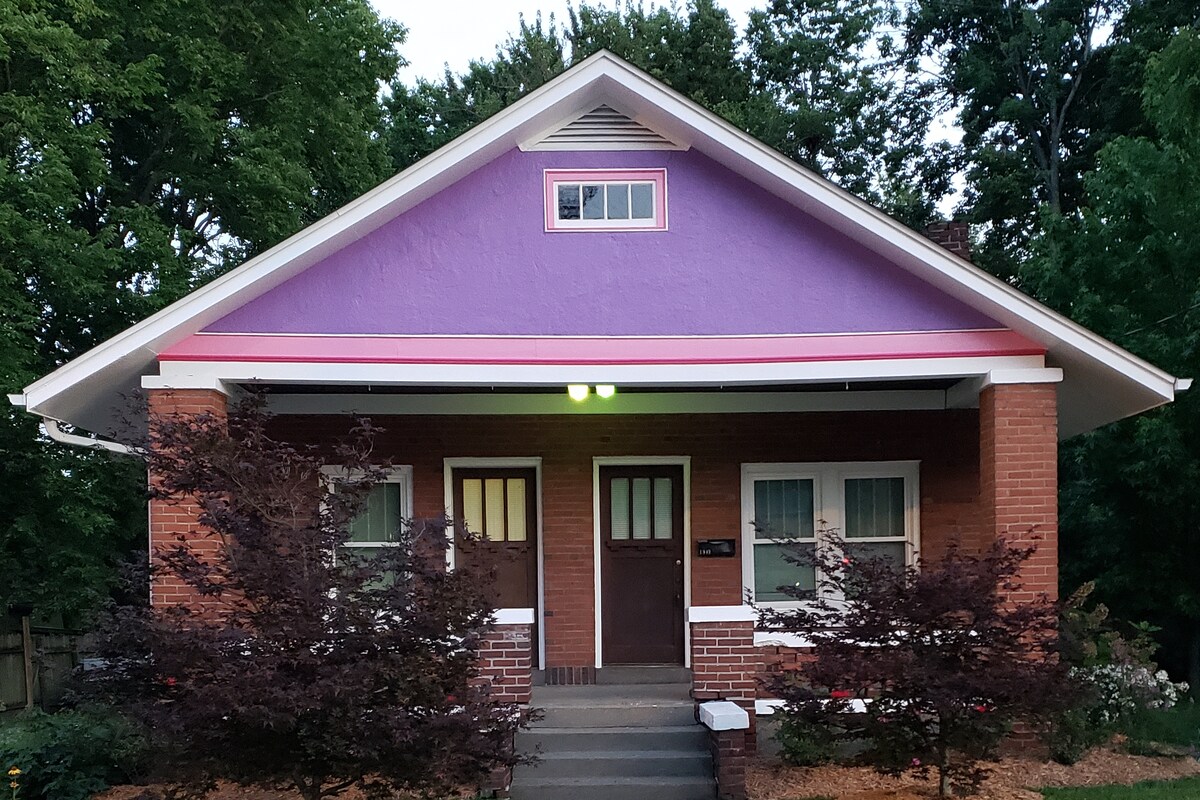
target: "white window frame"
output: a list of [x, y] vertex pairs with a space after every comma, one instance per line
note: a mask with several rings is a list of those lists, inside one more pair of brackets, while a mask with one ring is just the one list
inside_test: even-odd
[[[611, 231], [667, 231], [667, 177], [665, 168], [632, 168], [628, 169], [545, 169], [544, 176], [545, 232]], [[587, 185], [615, 185], [651, 185], [653, 214], [650, 218], [607, 219], [607, 194], [604, 205], [605, 219], [582, 219], [582, 186]], [[558, 190], [560, 186], [579, 186], [581, 219], [564, 219], [559, 216]], [[630, 212], [633, 199], [629, 196]]]
[[[402, 520], [411, 520], [413, 516], [413, 468], [410, 464], [390, 467], [376, 484], [400, 484], [402, 488], [401, 507], [400, 512]], [[328, 491], [336, 492], [339, 479], [347, 481], [360, 480], [367, 474], [362, 470], [346, 470], [332, 465], [320, 468]], [[342, 547], [349, 549], [366, 549], [392, 546], [397, 543], [390, 541], [369, 541], [343, 544]]]
[[[866, 537], [846, 538], [844, 528], [845, 480], [861, 478], [900, 478], [904, 480], [905, 563], [910, 566], [916, 562], [920, 544], [920, 514], [919, 461], [881, 461], [877, 462], [812, 462], [744, 463], [741, 470], [742, 575], [744, 592], [751, 601], [768, 608], [793, 608], [807, 605], [808, 601], [791, 600], [758, 602], [754, 596], [755, 577], [754, 573], [755, 543], [790, 541], [758, 536], [754, 523], [754, 483], [758, 480], [813, 480], [815, 538], [791, 540], [798, 542], [815, 542], [818, 548], [822, 547], [821, 529], [834, 531], [849, 544], [899, 541], [896, 537]], [[820, 588], [822, 577], [819, 571], [815, 578]]]

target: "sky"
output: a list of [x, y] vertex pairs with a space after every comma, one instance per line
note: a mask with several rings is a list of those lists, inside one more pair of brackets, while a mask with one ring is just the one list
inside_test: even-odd
[[[410, 33], [400, 52], [410, 64], [400, 73], [406, 83], [413, 83], [419, 77], [437, 79], [442, 75], [446, 62], [454, 72], [462, 72], [472, 58], [489, 58], [495, 53], [495, 47], [518, 29], [520, 14], [532, 21], [539, 10], [547, 21], [552, 12], [561, 20], [565, 19], [569, 0], [399, 0], [371, 0], [379, 13], [405, 25]], [[764, 6], [767, 0], [723, 0], [721, 5], [729, 11], [739, 32], [744, 29], [750, 8]], [[593, 5], [614, 7], [614, 0], [593, 0]], [[646, 2], [647, 7], [671, 4]]]

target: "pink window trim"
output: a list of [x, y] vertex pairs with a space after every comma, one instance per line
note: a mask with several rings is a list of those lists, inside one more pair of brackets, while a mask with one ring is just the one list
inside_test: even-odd
[[[544, 191], [545, 231], [550, 232], [598, 232], [661, 231], [667, 228], [666, 168], [651, 169], [581, 169], [577, 170], [551, 169], [544, 170]], [[557, 217], [557, 200], [554, 185], [561, 182], [597, 183], [620, 182], [652, 182], [655, 186], [655, 224], [644, 226], [581, 226], [559, 227]]]

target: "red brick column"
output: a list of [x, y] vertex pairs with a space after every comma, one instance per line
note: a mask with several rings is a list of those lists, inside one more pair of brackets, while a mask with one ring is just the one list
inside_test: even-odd
[[753, 644], [754, 622], [692, 622], [692, 642], [693, 698], [699, 701], [726, 699], [736, 702], [753, 701], [756, 694], [756, 678], [761, 669], [761, 657]]
[[532, 682], [532, 623], [521, 622], [516, 624], [497, 623], [485, 636], [479, 652], [481, 676], [490, 683], [492, 698], [500, 702], [528, 704], [531, 698]]
[[[757, 750], [755, 712], [758, 678], [762, 671], [762, 654], [754, 645], [754, 613], [748, 606], [715, 606], [711, 607], [694, 607], [689, 611], [691, 636], [691, 664], [693, 675], [692, 697], [699, 703], [712, 700], [729, 700], [744, 708], [750, 716], [750, 729], [730, 733], [740, 738], [743, 754], [753, 755]], [[722, 747], [733, 747], [726, 741]]]
[[1016, 600], [1030, 600], [1042, 593], [1056, 599], [1058, 580], [1057, 534], [1057, 393], [1055, 384], [1011, 384], [989, 386], [980, 393], [980, 498], [985, 547], [992, 537], [1002, 537], [1016, 546], [1034, 545], [1037, 550], [1021, 570], [1023, 589], [1012, 596]]
[[713, 760], [718, 800], [746, 800], [746, 769], [752, 752], [747, 749], [748, 732], [739, 730], [709, 731], [711, 753]]
[[[187, 498], [156, 499], [149, 501], [150, 558], [153, 565], [158, 552], [178, 544], [181, 536], [198, 552], [215, 551], [218, 545], [216, 541], [204, 537], [198, 520], [200, 509], [195, 502]], [[226, 418], [228, 409], [227, 396], [218, 391], [206, 389], [159, 389], [148, 393], [148, 409], [151, 419], [177, 415], [199, 415], [209, 413], [222, 420]], [[151, 604], [158, 606], [185, 603], [196, 599], [192, 590], [176, 577], [168, 575], [157, 575], [152, 580], [150, 590]], [[152, 484], [156, 477], [150, 474], [149, 479]]]

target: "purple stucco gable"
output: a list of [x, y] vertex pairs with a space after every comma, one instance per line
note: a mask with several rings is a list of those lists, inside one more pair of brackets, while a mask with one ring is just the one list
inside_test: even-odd
[[[817, 221], [712, 160], [694, 151], [574, 152], [521, 152], [514, 149], [347, 247], [212, 324], [206, 331], [248, 333], [572, 335], [705, 335], [957, 330], [1000, 327], [993, 320], [930, 286], [832, 228]], [[552, 168], [629, 168], [667, 167], [668, 232], [544, 232], [542, 170]]]

